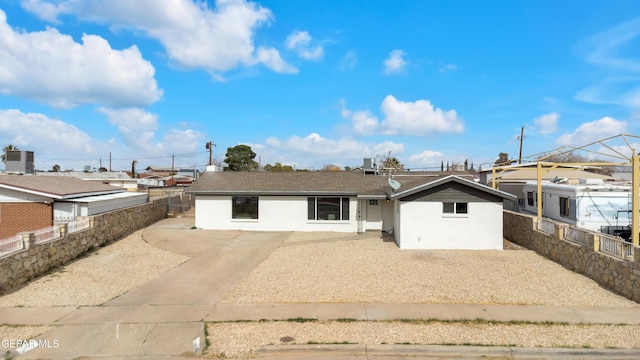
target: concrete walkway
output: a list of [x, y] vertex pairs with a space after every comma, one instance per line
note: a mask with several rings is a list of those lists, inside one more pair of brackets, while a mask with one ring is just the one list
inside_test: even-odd
[[[39, 337], [42, 346], [17, 355], [18, 359], [118, 358], [123, 359], [191, 358], [205, 346], [204, 322], [210, 321], [274, 319], [279, 320], [294, 318], [380, 320], [405, 319], [438, 319], [447, 320], [478, 319], [506, 321], [557, 322], [592, 324], [640, 324], [640, 308], [606, 308], [538, 306], [465, 305], [453, 304], [394, 304], [372, 303], [337, 304], [218, 304], [221, 298], [245, 277], [285, 240], [289, 233], [204, 232], [207, 238], [184, 239], [185, 232], [168, 219], [145, 229], [144, 238], [154, 245], [176, 252], [191, 255], [192, 259], [149, 282], [100, 306], [32, 308], [28, 307], [0, 308], [0, 323], [11, 325], [53, 325], [57, 327]], [[635, 350], [529, 349], [514, 348], [375, 345], [364, 344], [339, 346], [266, 346], [259, 355], [276, 359], [315, 358], [365, 359], [375, 355], [377, 359], [392, 359], [412, 357], [427, 358], [484, 358], [488, 357], [525, 359], [618, 358], [640, 358], [640, 352]]]

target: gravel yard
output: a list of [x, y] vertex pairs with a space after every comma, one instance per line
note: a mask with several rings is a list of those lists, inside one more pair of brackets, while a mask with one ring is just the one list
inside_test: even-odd
[[[242, 282], [226, 294], [221, 302], [235, 304], [258, 303], [360, 303], [365, 302], [487, 304], [578, 306], [617, 307], [639, 307], [636, 303], [601, 288], [594, 282], [538, 255], [508, 243], [505, 251], [426, 251], [400, 250], [394, 243], [375, 234], [356, 235], [339, 233], [292, 233], [289, 238]], [[347, 343], [370, 344], [462, 344], [541, 347], [640, 348], [639, 325], [572, 325], [564, 324], [492, 323], [473, 320], [458, 322], [416, 321], [315, 321], [216, 322], [207, 324], [209, 346], [204, 356], [252, 357], [260, 347], [272, 344]], [[9, 294], [0, 297], [0, 307], [73, 306], [99, 306], [187, 261], [190, 257], [156, 247], [145, 241], [142, 230], [126, 238], [95, 251]], [[48, 331], [52, 327], [0, 325], [0, 339], [28, 339]]]
[[275, 251], [237, 287], [223, 298], [222, 303], [324, 303], [347, 302], [491, 304], [577, 306], [600, 306], [631, 307], [639, 304], [605, 290], [593, 281], [571, 271], [528, 250], [467, 250], [400, 250], [392, 241], [385, 241], [375, 234], [355, 235], [332, 233], [293, 233], [282, 246]]
[[25, 286], [0, 298], [0, 307], [77, 306], [100, 305], [154, 278], [188, 260], [186, 256], [175, 254], [149, 245], [142, 237], [143, 231], [138, 231], [121, 240], [98, 249], [77, 260], [55, 270], [50, 274], [39, 278], [29, 283]]
[[[400, 250], [394, 243], [373, 234], [362, 236], [332, 233], [294, 233], [239, 285], [224, 297], [222, 303], [298, 303], [367, 302], [488, 304], [578, 306], [621, 307], [635, 307], [639, 304], [605, 290], [594, 282], [530, 251], [508, 243], [503, 251], [428, 251]], [[261, 347], [274, 344], [329, 344], [344, 343], [367, 344], [447, 344], [536, 347], [640, 348], [640, 341], [637, 336], [640, 326], [628, 325], [589, 325], [463, 322], [356, 321], [352, 322], [324, 321], [299, 323], [294, 321], [268, 321], [264, 322], [221, 322], [208, 324], [209, 356], [253, 357]]]
[[475, 345], [490, 346], [584, 348], [602, 349], [609, 348], [627, 349], [640, 348], [640, 340], [637, 336], [640, 326], [592, 325], [573, 325], [553, 324], [543, 325], [470, 322], [466, 323], [414, 322], [384, 321], [380, 322], [368, 321], [345, 322], [327, 321], [300, 323], [285, 321], [274, 322], [230, 323], [208, 323], [208, 338], [211, 344], [206, 355], [216, 357], [250, 358], [255, 356], [257, 350], [266, 345], [303, 344], [336, 344], [340, 343], [363, 344]]

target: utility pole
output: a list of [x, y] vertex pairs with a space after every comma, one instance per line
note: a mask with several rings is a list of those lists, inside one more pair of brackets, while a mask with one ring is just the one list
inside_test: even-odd
[[210, 141], [206, 143], [206, 149], [210, 150], [209, 151], [209, 161], [208, 165], [213, 165], [212, 160], [212, 151], [214, 146], [215, 148], [216, 144], [211, 141]]
[[519, 138], [520, 142], [518, 164], [521, 164], [522, 160], [523, 138], [524, 140], [524, 126], [522, 126], [521, 130], [521, 134]]
[[110, 151], [109, 156], [109, 172], [113, 171], [112, 170], [112, 156]]

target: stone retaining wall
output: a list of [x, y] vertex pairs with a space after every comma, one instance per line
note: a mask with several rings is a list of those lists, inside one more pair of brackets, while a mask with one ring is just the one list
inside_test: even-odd
[[[34, 278], [45, 274], [53, 268], [62, 265], [95, 248], [120, 239], [167, 216], [169, 203], [181, 201], [179, 196], [173, 196], [162, 198], [156, 198], [145, 204], [130, 207], [98, 215], [90, 218], [91, 224], [90, 228], [76, 233], [68, 233], [62, 230], [63, 237], [37, 244], [29, 244], [27, 249], [0, 258], [0, 294], [10, 291]], [[22, 237], [31, 238], [33, 243], [33, 234], [26, 233]]]
[[640, 251], [634, 251], [634, 261], [627, 261], [613, 257], [598, 251], [599, 247], [599, 239], [597, 235], [589, 236], [586, 246], [563, 239], [561, 225], [555, 225], [555, 234], [549, 234], [536, 230], [537, 217], [509, 211], [504, 211], [503, 229], [505, 238], [514, 243], [532, 250], [562, 265], [566, 268], [584, 275], [592, 279], [602, 286], [636, 302], [640, 302]]

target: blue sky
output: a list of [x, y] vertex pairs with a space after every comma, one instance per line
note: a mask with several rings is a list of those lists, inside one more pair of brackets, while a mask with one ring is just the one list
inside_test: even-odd
[[354, 167], [362, 164], [362, 158], [390, 154], [410, 169], [439, 169], [441, 162], [468, 162], [487, 169], [501, 151], [518, 157], [520, 128], [525, 126], [524, 156], [567, 146], [579, 146], [622, 133], [637, 134], [640, 121], [640, 3], [634, 0], [594, 1], [586, 0], [544, 1], [356, 1], [312, 0], [299, 1], [83, 0], [0, 0], [0, 142], [35, 152], [37, 169], [48, 170], [58, 163], [63, 169], [108, 166], [110, 153], [114, 170], [130, 170], [132, 160], [138, 160], [138, 169], [159, 165], [203, 168], [209, 160], [205, 142], [215, 142], [214, 159], [223, 160], [227, 148], [240, 144], [251, 145], [262, 165], [278, 162], [298, 168], [319, 169], [328, 164]]

